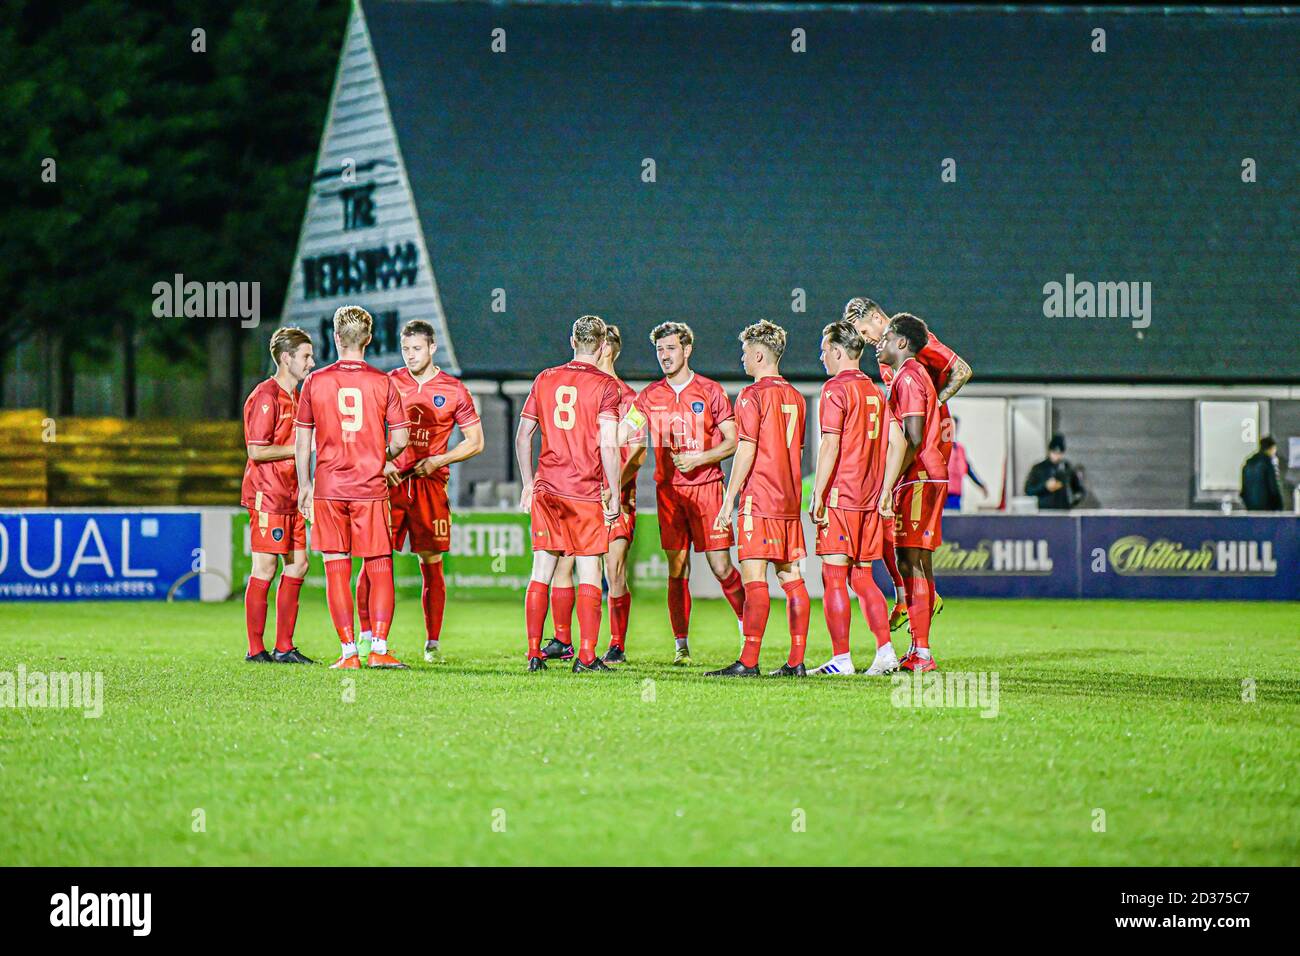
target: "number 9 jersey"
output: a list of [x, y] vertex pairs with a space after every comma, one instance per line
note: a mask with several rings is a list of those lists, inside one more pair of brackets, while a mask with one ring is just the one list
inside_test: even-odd
[[341, 360], [311, 373], [304, 382], [295, 418], [295, 425], [314, 428], [317, 459], [314, 480], [314, 498], [320, 500], [367, 500], [388, 498], [388, 489], [382, 473], [386, 459], [387, 429], [410, 427], [398, 392], [388, 375], [362, 361]]

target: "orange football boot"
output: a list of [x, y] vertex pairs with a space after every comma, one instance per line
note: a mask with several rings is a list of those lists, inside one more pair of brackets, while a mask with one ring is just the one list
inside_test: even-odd
[[361, 665], [357, 653], [346, 657], [341, 657], [334, 663], [330, 665], [330, 669], [360, 669]]
[[373, 668], [396, 669], [408, 669], [410, 668], [388, 652], [381, 654], [371, 651], [368, 656], [367, 666]]

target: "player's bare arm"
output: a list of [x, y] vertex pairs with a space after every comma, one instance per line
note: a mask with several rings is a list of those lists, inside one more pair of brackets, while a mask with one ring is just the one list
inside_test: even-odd
[[719, 513], [714, 522], [714, 528], [724, 532], [728, 527], [736, 498], [752, 470], [758, 446], [752, 441], [747, 439], [738, 442], [729, 481]]
[[822, 435], [817, 459], [814, 484], [809, 513], [814, 524], [828, 524], [825, 505], [825, 492], [839, 457], [840, 447], [840, 436], [837, 432]]
[[248, 444], [246, 448], [249, 460], [256, 462], [268, 462], [287, 459], [295, 457], [295, 447], [290, 445], [270, 445]]
[[618, 431], [618, 423], [614, 417], [599, 418], [600, 435], [600, 455], [604, 478], [604, 492], [602, 499], [605, 520], [610, 523], [618, 519], [620, 512], [620, 496], [612, 490], [621, 487], [620, 478], [622, 466], [621, 455], [617, 441]]
[[454, 447], [442, 454], [429, 456], [418, 461], [412, 469], [412, 474], [421, 477], [431, 476], [443, 467], [467, 460], [481, 453], [484, 447], [484, 435], [481, 423], [462, 427], [462, 440]]
[[697, 452], [683, 452], [674, 454], [673, 461], [678, 470], [684, 473], [706, 465], [719, 464], [735, 454], [737, 446], [737, 431], [735, 421], [730, 419], [717, 425], [724, 439], [713, 448]]
[[405, 427], [391, 429], [389, 433], [389, 443], [386, 450], [386, 458], [391, 461], [401, 455], [409, 443], [409, 428]]
[[890, 420], [889, 441], [884, 479], [878, 509], [883, 518], [893, 518], [893, 491], [898, 478], [911, 463], [923, 439], [924, 427], [924, 416], [916, 415], [907, 417], [901, 425], [898, 420]]
[[310, 471], [310, 461], [314, 428], [299, 425], [296, 429], [294, 456], [299, 488], [298, 503], [300, 513], [310, 521], [311, 516], [313, 489]]
[[522, 487], [519, 507], [522, 512], [527, 513], [531, 512], [531, 504], [534, 475], [532, 456], [533, 437], [538, 426], [534, 419], [521, 418], [515, 437], [515, 456]]
[[619, 487], [626, 487], [636, 476], [647, 455], [647, 447], [641, 444], [633, 450], [622, 470]]
[[937, 403], [943, 404], [955, 397], [960, 390], [971, 378], [973, 374], [971, 366], [959, 356], [955, 356], [950, 370], [948, 382], [937, 397]]

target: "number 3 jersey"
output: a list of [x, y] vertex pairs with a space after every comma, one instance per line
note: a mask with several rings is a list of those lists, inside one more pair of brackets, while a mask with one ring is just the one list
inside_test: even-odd
[[819, 422], [822, 435], [835, 434], [840, 436], [839, 454], [824, 493], [826, 507], [869, 512], [877, 507], [883, 478], [888, 440], [888, 415], [884, 396], [872, 380], [857, 368], [839, 372], [823, 385], [819, 405]]
[[806, 405], [803, 396], [782, 377], [764, 377], [741, 390], [735, 404], [738, 439], [756, 443], [756, 455], [738, 502], [741, 514], [784, 519], [799, 518], [802, 493], [801, 463], [805, 426]]
[[361, 361], [341, 360], [309, 374], [302, 387], [295, 419], [296, 425], [314, 428], [317, 459], [314, 480], [314, 497], [318, 499], [360, 500], [388, 498], [388, 491], [382, 471], [386, 460], [387, 429], [408, 427], [410, 423], [404, 413], [398, 390], [387, 374]]
[[600, 500], [603, 477], [600, 449], [600, 419], [606, 419], [617, 425], [621, 394], [618, 380], [587, 362], [574, 361], [544, 370], [535, 378], [520, 417], [538, 422], [542, 443], [534, 484], [534, 493], [543, 492], [568, 498]]

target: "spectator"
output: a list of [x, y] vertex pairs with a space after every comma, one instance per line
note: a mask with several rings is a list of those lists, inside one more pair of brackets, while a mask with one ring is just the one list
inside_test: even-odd
[[1247, 511], [1282, 511], [1283, 501], [1277, 453], [1277, 443], [1270, 435], [1261, 438], [1259, 450], [1247, 459], [1242, 468], [1241, 495]]
[[1081, 468], [1077, 470], [1064, 456], [1065, 448], [1065, 437], [1059, 433], [1053, 435], [1048, 447], [1048, 458], [1034, 465], [1026, 479], [1025, 494], [1037, 497], [1040, 510], [1067, 510], [1077, 505], [1085, 495], [1080, 475]]
[[[960, 511], [963, 489], [963, 478], [968, 476], [980, 490], [985, 498], [988, 499], [988, 490], [970, 465], [964, 445], [955, 439], [948, 465], [949, 483], [945, 509]], [[954, 436], [960, 419], [953, 417]]]

